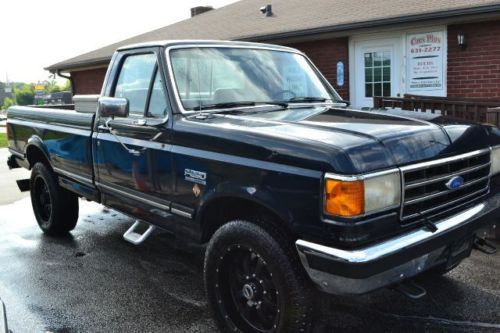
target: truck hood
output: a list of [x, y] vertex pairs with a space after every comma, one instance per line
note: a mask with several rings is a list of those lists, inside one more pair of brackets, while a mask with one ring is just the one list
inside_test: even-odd
[[232, 140], [236, 140], [243, 135], [245, 142], [261, 142], [256, 136], [261, 139], [268, 138], [269, 142], [264, 146], [273, 147], [271, 155], [274, 160], [285, 160], [289, 163], [298, 159], [307, 160], [307, 155], [312, 159], [326, 159], [336, 172], [348, 174], [361, 173], [459, 154], [485, 148], [493, 141], [500, 143], [499, 136], [491, 133], [484, 126], [449, 119], [436, 115], [422, 115], [415, 113], [419, 118], [410, 118], [404, 115], [412, 114], [406, 111], [401, 114], [397, 111], [369, 112], [338, 108], [318, 107], [308, 108], [294, 108], [282, 111], [260, 112], [232, 115], [213, 115], [202, 122], [230, 131]]

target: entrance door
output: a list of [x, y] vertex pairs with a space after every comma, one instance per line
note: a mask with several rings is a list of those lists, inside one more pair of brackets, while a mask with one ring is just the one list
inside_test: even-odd
[[355, 80], [354, 85], [355, 89], [354, 96], [354, 106], [359, 108], [366, 107], [373, 107], [373, 96], [396, 96], [400, 91], [400, 70], [401, 60], [398, 40], [375, 40], [373, 41], [365, 41], [355, 43]]

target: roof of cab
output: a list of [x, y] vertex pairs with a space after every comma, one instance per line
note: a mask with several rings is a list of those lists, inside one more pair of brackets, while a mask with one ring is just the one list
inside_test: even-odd
[[141, 48], [153, 47], [192, 46], [230, 46], [239, 47], [262, 48], [266, 48], [285, 51], [294, 52], [301, 52], [296, 49], [289, 47], [272, 44], [268, 44], [251, 42], [232, 41], [214, 40], [163, 40], [161, 41], [153, 41], [141, 43], [137, 43], [123, 46], [118, 48], [117, 51], [134, 49]]

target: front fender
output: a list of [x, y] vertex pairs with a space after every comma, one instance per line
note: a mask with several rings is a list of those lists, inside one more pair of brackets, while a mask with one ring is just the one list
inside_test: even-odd
[[198, 223], [202, 223], [201, 219], [207, 207], [217, 200], [235, 198], [249, 201], [262, 207], [271, 212], [282, 220], [288, 222], [292, 217], [292, 213], [288, 206], [268, 189], [262, 186], [257, 185], [231, 182], [225, 182], [219, 184], [210, 190], [205, 192], [201, 199], [197, 210], [196, 219]]

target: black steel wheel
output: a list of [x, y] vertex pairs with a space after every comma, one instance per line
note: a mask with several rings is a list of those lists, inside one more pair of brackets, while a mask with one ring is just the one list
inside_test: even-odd
[[30, 191], [33, 210], [39, 226], [44, 233], [53, 235], [64, 234], [72, 230], [76, 225], [78, 218], [79, 207], [78, 206], [78, 197], [73, 193], [59, 186], [57, 182], [57, 176], [42, 163], [38, 162], [33, 167], [30, 182]]
[[253, 223], [245, 221], [234, 221], [222, 226], [213, 236], [207, 248], [204, 273], [207, 295], [220, 328], [224, 332], [306, 332], [309, 328], [312, 312], [312, 291], [293, 249], [282, 235], [267, 230]]
[[40, 175], [36, 175], [34, 182], [34, 186], [33, 188], [34, 194], [32, 194], [36, 197], [35, 204], [37, 206], [36, 209], [40, 217], [41, 223], [45, 226], [50, 220], [52, 209], [52, 202], [48, 186]]
[[267, 332], [272, 332], [277, 326], [279, 321], [280, 307], [282, 301], [279, 296], [279, 292], [273, 280], [272, 275], [262, 257], [252, 249], [241, 245], [232, 245], [227, 248], [226, 253], [219, 258], [217, 267], [217, 286], [215, 291], [218, 302], [219, 311], [225, 311], [225, 307], [235, 321], [244, 331]]

